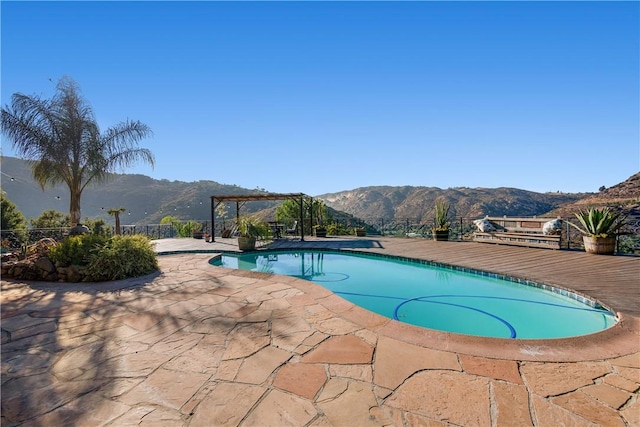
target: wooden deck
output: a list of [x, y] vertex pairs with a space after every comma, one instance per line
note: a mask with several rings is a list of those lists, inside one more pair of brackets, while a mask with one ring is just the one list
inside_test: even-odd
[[542, 249], [485, 244], [473, 242], [437, 242], [425, 239], [385, 238], [335, 238], [309, 240], [304, 242], [287, 240], [277, 240], [268, 247], [278, 248], [301, 247], [352, 250], [389, 254], [421, 259], [503, 274], [570, 289], [597, 300], [614, 311], [634, 316], [640, 318], [640, 257], [595, 255], [579, 251]]

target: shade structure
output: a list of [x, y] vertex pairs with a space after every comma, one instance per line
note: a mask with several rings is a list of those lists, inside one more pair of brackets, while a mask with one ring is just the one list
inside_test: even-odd
[[[304, 224], [305, 214], [304, 204], [306, 200], [312, 205], [313, 198], [303, 193], [262, 193], [260, 194], [223, 195], [216, 195], [210, 196], [211, 202], [212, 243], [215, 241], [215, 211], [220, 203], [232, 202], [236, 202], [236, 219], [239, 219], [240, 213], [240, 209], [244, 203], [252, 201], [268, 201], [291, 200], [297, 200], [300, 208], [299, 212], [300, 236], [304, 242], [304, 227], [301, 225]], [[312, 210], [309, 210], [309, 217], [313, 223]]]

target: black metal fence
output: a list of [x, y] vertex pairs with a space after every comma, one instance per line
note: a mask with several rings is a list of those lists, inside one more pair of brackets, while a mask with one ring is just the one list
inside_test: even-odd
[[[327, 224], [328, 235], [340, 235], [355, 234], [354, 229], [358, 227], [364, 227], [368, 236], [384, 236], [404, 238], [419, 238], [432, 239], [432, 233], [433, 221], [422, 221], [408, 218], [396, 219], [374, 218], [366, 218], [358, 220], [348, 219]], [[5, 250], [14, 250], [26, 245], [34, 243], [45, 237], [61, 240], [68, 234], [70, 228], [48, 228], [46, 229], [0, 230], [1, 247]], [[146, 225], [122, 225], [120, 230], [123, 235], [141, 234], [153, 239], [157, 239], [181, 237], [191, 237], [184, 230], [180, 230], [171, 224], [150, 224]], [[640, 255], [640, 216], [628, 218], [626, 226], [618, 236], [618, 253]], [[466, 241], [471, 240], [476, 229], [472, 222], [478, 218], [463, 218], [459, 217], [451, 219], [451, 226], [449, 236], [450, 240]], [[562, 247], [566, 249], [583, 249], [582, 234], [568, 223], [576, 220], [571, 218], [562, 218], [564, 222], [562, 233]], [[216, 221], [214, 233], [215, 237], [220, 236], [223, 228], [232, 229], [234, 225], [233, 221], [227, 221], [223, 224]], [[206, 234], [211, 234], [211, 221], [197, 221], [201, 226], [201, 231]], [[304, 227], [306, 236], [313, 235], [313, 229], [308, 222]], [[113, 226], [109, 232], [115, 233]]]
[[[422, 222], [406, 218], [402, 219], [387, 220], [379, 218], [365, 219], [361, 222], [353, 222], [345, 224], [348, 228], [363, 226], [367, 229], [367, 234], [376, 235], [400, 237], [425, 238], [429, 239], [433, 238], [432, 228], [435, 221]], [[617, 236], [617, 253], [640, 255], [640, 216], [627, 217], [625, 226]], [[466, 218], [458, 217], [450, 221], [451, 226], [448, 239], [464, 241], [473, 239], [473, 234], [477, 229], [473, 222], [479, 218]], [[578, 222], [575, 218], [561, 218], [563, 222], [561, 238], [562, 248], [579, 250], [584, 248], [582, 237], [582, 233], [569, 224]]]

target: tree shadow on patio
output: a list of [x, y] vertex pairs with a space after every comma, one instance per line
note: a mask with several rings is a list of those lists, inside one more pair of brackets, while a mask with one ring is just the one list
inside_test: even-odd
[[[231, 342], [245, 342], [250, 350], [256, 352], [273, 341], [275, 332], [267, 322], [272, 311], [262, 306], [269, 296], [261, 298], [226, 279], [224, 274], [175, 275], [173, 265], [165, 273], [117, 282], [78, 284], [2, 282], [2, 425], [19, 425], [25, 422], [35, 426], [66, 425], [101, 425], [109, 422], [137, 424], [141, 421], [181, 420], [211, 388], [210, 383], [231, 359], [243, 356], [242, 349], [228, 355]], [[291, 329], [286, 316], [279, 316], [279, 331]], [[256, 341], [264, 333], [271, 334]]]

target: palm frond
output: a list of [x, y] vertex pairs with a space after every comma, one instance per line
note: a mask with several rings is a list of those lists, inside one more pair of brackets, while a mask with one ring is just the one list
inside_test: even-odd
[[139, 121], [127, 121], [108, 129], [102, 136], [91, 107], [81, 95], [78, 86], [71, 78], [63, 77], [58, 81], [56, 94], [50, 99], [43, 99], [38, 96], [29, 96], [17, 93], [13, 95], [11, 105], [1, 109], [1, 121], [2, 131], [12, 143], [16, 153], [32, 163], [33, 175], [42, 188], [49, 184], [66, 183], [70, 190], [72, 205], [72, 222], [79, 220], [80, 210], [80, 197], [83, 190], [90, 182], [106, 178], [120, 167], [130, 166], [135, 162], [141, 160], [154, 166], [154, 158], [150, 150], [138, 148], [137, 142], [151, 134], [150, 128]]
[[155, 160], [151, 151], [147, 149], [137, 148], [137, 142], [142, 139], [152, 135], [151, 129], [146, 125], [138, 121], [126, 121], [108, 129], [101, 138], [100, 150], [106, 160], [107, 164], [106, 170], [113, 173], [117, 172], [120, 168], [125, 168], [139, 161], [143, 161], [155, 167]]

